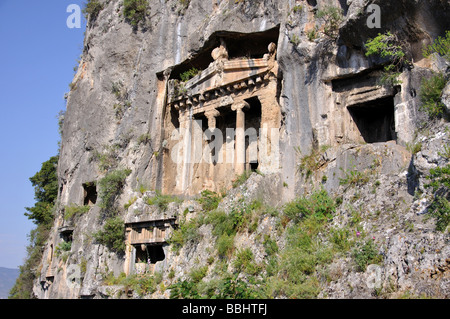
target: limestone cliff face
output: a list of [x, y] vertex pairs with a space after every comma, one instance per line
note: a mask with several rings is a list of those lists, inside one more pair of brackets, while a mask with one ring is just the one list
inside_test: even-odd
[[[178, 279], [185, 279], [190, 270], [209, 263], [215, 249], [211, 226], [201, 226], [202, 241], [184, 246], [176, 255], [167, 243], [173, 229], [171, 222], [179, 223], [181, 218], [194, 218], [203, 208], [192, 198], [172, 204], [164, 211], [146, 202], [145, 197], [155, 196], [155, 190], [187, 197], [208, 189], [207, 177], [215, 183], [226, 179], [227, 195], [218, 207], [229, 213], [239, 202], [262, 198], [265, 204], [280, 208], [282, 204], [321, 185], [330, 193], [342, 196], [343, 202], [335, 220], [336, 225], [344, 225], [349, 219], [345, 204], [364, 208], [366, 213], [381, 211], [383, 221], [369, 221], [364, 227], [382, 242], [385, 255], [384, 281], [394, 280], [398, 291], [416, 289], [416, 294], [436, 288], [442, 296], [449, 296], [448, 260], [449, 255], [448, 234], [436, 233], [418, 214], [422, 208], [413, 191], [423, 187], [424, 176], [430, 168], [447, 162], [437, 154], [449, 138], [442, 126], [431, 129], [432, 138], [422, 140], [422, 151], [412, 156], [405, 146], [417, 140], [416, 129], [426, 117], [419, 110], [419, 91], [421, 79], [435, 70], [446, 71], [447, 66], [443, 60], [422, 58], [421, 48], [450, 28], [450, 10], [448, 2], [443, 0], [424, 1], [293, 1], [261, 0], [236, 2], [232, 0], [191, 0], [187, 7], [176, 0], [149, 2], [150, 11], [144, 24], [134, 29], [123, 17], [123, 0], [104, 1], [104, 7], [87, 28], [82, 59], [67, 100], [58, 170], [59, 180], [59, 208], [34, 288], [37, 298], [94, 298], [115, 295], [110, 291], [123, 289], [106, 287], [104, 282], [105, 274], [133, 273], [136, 252], [132, 253], [130, 241], [125, 253], [117, 253], [97, 242], [93, 236], [105, 223], [99, 197], [99, 181], [112, 169], [131, 169], [113, 205], [119, 208], [118, 214], [127, 224], [127, 238], [133, 238], [133, 223], [146, 222], [162, 231], [159, 241], [164, 257], [154, 265], [153, 271], [160, 272], [166, 286]], [[171, 129], [182, 126], [177, 120], [188, 106], [178, 106], [177, 113], [171, 113], [170, 82], [193, 66], [204, 70], [216, 60], [211, 54], [223, 41], [227, 47], [228, 60], [239, 59], [270, 61], [269, 43], [276, 44], [275, 69], [260, 81], [273, 83], [272, 107], [279, 138], [279, 162], [262, 175], [252, 174], [245, 187], [231, 188], [234, 168], [225, 174], [197, 166], [191, 166], [186, 191], [176, 190], [182, 169], [170, 161], [172, 148]], [[377, 83], [384, 60], [366, 57], [363, 46], [367, 39], [387, 30], [395, 30], [398, 37], [409, 44], [410, 68], [401, 71], [401, 84], [394, 87], [380, 87]], [[332, 262], [335, 275], [322, 289], [320, 297], [371, 297], [371, 290], [365, 287], [365, 274], [352, 271], [347, 257]], [[264, 248], [259, 237], [270, 234], [283, 248], [284, 236], [275, 231], [276, 217], [265, 216], [253, 232], [236, 236], [236, 248], [251, 247], [257, 262], [264, 261]], [[372, 168], [375, 162], [378, 188], [370, 184], [360, 189], [349, 190], [338, 183], [346, 171]], [[344, 18], [336, 32], [336, 39], [323, 35], [323, 24], [313, 13], [328, 4], [344, 9]], [[328, 149], [318, 158], [317, 168], [308, 178], [297, 171], [301, 158], [324, 146]], [[228, 99], [252, 101], [254, 88], [229, 90], [224, 85], [215, 91], [224, 102]], [[366, 9], [370, 2], [381, 6], [382, 29], [368, 29]], [[71, 205], [90, 205], [88, 212], [67, 219], [67, 208]], [[64, 254], [56, 253], [65, 235], [70, 237], [72, 249]], [[405, 232], [402, 227], [409, 222], [417, 224], [414, 232]], [[158, 290], [152, 297], [169, 297], [168, 290]], [[442, 276], [439, 285], [431, 281], [435, 270], [434, 276]], [[189, 96], [186, 100], [195, 103], [198, 96]], [[263, 106], [260, 117], [264, 118], [264, 98], [259, 97]], [[316, 26], [318, 35], [315, 39], [310, 36]], [[210, 271], [205, 278], [215, 279]], [[228, 118], [234, 124], [235, 114]]]

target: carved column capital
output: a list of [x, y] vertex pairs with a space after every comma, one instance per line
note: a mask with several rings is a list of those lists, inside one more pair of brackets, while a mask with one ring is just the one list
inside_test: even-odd
[[211, 129], [215, 129], [216, 127], [216, 117], [220, 115], [220, 113], [218, 110], [214, 109], [213, 109], [205, 112], [205, 116], [208, 120], [208, 128]]
[[184, 109], [179, 111], [179, 115], [178, 122], [179, 120], [180, 127], [186, 127], [189, 120], [189, 116], [188, 112]]
[[240, 102], [234, 103], [231, 107], [232, 110], [235, 111], [243, 111], [241, 110], [246, 109], [250, 108], [250, 106], [246, 101], [242, 101]]
[[205, 115], [207, 118], [214, 117], [214, 118], [220, 115], [220, 112], [216, 109], [212, 109], [207, 111], [206, 110]]

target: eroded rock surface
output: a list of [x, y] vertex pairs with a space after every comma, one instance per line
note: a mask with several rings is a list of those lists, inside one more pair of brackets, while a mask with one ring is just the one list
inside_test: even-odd
[[[435, 71], [448, 72], [443, 59], [423, 58], [421, 48], [450, 28], [448, 1], [370, 1], [382, 7], [383, 29], [368, 29], [366, 9], [369, 1], [332, 1], [332, 5], [343, 10], [344, 15], [333, 37], [324, 34], [325, 22], [314, 15], [331, 1], [214, 1], [192, 0], [185, 7], [178, 1], [149, 1], [150, 12], [144, 24], [134, 28], [123, 19], [123, 1], [106, 1], [97, 18], [87, 26], [82, 58], [68, 95], [59, 162], [59, 207], [34, 287], [36, 298], [169, 298], [171, 284], [192, 278], [192, 271], [204, 266], [203, 285], [213, 284], [225, 272], [236, 271], [236, 252], [250, 248], [255, 265], [262, 265], [269, 259], [265, 244], [272, 238], [280, 252], [287, 246], [286, 231], [293, 223], [282, 219], [283, 204], [322, 187], [340, 202], [329, 227], [362, 231], [374, 243], [383, 257], [378, 266], [362, 271], [356, 269], [350, 252], [338, 254], [319, 272], [313, 273], [321, 291], [314, 296], [324, 298], [351, 298], [398, 297], [406, 294], [448, 298], [450, 293], [448, 232], [437, 232], [432, 218], [426, 218], [431, 192], [424, 187], [430, 169], [448, 164], [449, 158], [441, 154], [449, 142], [449, 124], [444, 121], [423, 128], [427, 118], [419, 108], [421, 79]], [[269, 147], [278, 157], [265, 161], [260, 152], [256, 161], [251, 161], [245, 138], [235, 139], [236, 151], [244, 157], [242, 165], [221, 166], [216, 163], [197, 164], [190, 161], [189, 144], [185, 144], [178, 161], [173, 161], [176, 143], [170, 140], [174, 130], [188, 127], [196, 117], [201, 120], [200, 134], [214, 128], [263, 127], [266, 122], [278, 135], [269, 139]], [[255, 201], [270, 208], [251, 221], [251, 229], [238, 231], [234, 239], [234, 252], [224, 260], [218, 257], [213, 225], [206, 222], [198, 226], [196, 239], [186, 242], [176, 253], [170, 241], [172, 233], [183, 224], [206, 213], [196, 199], [204, 189], [226, 194], [217, 208], [229, 214]], [[99, 181], [113, 171], [131, 169], [114, 196], [115, 212], [132, 231], [138, 231], [140, 223], [152, 221], [151, 230], [162, 226], [165, 232], [160, 241], [127, 245], [125, 251], [118, 253], [99, 243], [93, 234], [103, 229], [110, 208], [103, 208]], [[387, 30], [392, 30], [409, 45], [410, 68], [402, 71], [398, 86], [380, 86], [379, 80], [385, 60], [365, 55], [364, 42]], [[148, 251], [150, 244], [161, 245], [163, 259], [151, 264], [152, 271], [160, 276], [155, 291], [141, 293], [107, 279], [147, 267], [144, 260], [137, 262], [138, 250]], [[64, 219], [64, 208], [69, 204], [90, 205], [89, 212]], [[54, 253], [68, 231], [72, 236], [71, 250], [63, 256]], [[193, 67], [204, 71], [180, 87], [181, 75]], [[353, 173], [363, 173], [364, 184], [341, 183]], [[255, 170], [242, 185], [233, 185], [240, 173]], [[313, 164], [299, 169], [299, 163], [309, 155]], [[441, 101], [449, 108], [448, 83]], [[174, 194], [179, 197], [164, 204], [164, 196]], [[318, 234], [318, 241], [327, 246], [326, 234]], [[200, 138], [200, 147], [205, 150], [208, 143]], [[262, 280], [268, 269], [254, 276]], [[413, 152], [411, 146], [419, 143], [422, 148]], [[239, 274], [239, 279], [248, 280], [247, 275]], [[87, 186], [96, 185], [96, 193]], [[267, 83], [267, 91], [259, 90]]]

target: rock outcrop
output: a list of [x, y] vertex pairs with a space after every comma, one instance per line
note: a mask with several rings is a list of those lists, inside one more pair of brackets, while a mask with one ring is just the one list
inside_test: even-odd
[[[36, 298], [93, 298], [170, 297], [177, 282], [193, 279], [193, 271], [201, 272], [205, 292], [225, 273], [237, 273], [237, 252], [251, 251], [253, 265], [264, 268], [257, 279], [262, 281], [270, 271], [263, 267], [269, 257], [267, 243], [274, 242], [280, 251], [289, 246], [288, 228], [295, 222], [282, 219], [283, 204], [322, 188], [339, 201], [327, 231], [343, 229], [350, 232], [349, 241], [358, 241], [357, 231], [376, 243], [383, 260], [363, 272], [355, 266], [351, 251], [334, 255], [323, 268], [306, 274], [314, 278], [316, 292], [306, 295], [324, 298], [358, 298], [415, 296], [450, 297], [449, 233], [436, 231], [433, 219], [426, 216], [431, 194], [425, 186], [430, 169], [447, 165], [450, 159], [442, 154], [450, 139], [448, 122], [433, 123], [423, 130], [427, 117], [420, 109], [420, 81], [435, 71], [448, 72], [442, 58], [423, 58], [422, 48], [450, 29], [450, 5], [444, 0], [420, 1], [323, 1], [233, 0], [149, 1], [147, 18], [134, 27], [123, 18], [123, 0], [103, 1], [103, 8], [87, 27], [82, 58], [68, 94], [58, 169], [59, 183], [59, 207], [34, 288]], [[208, 210], [196, 200], [204, 190], [224, 195], [217, 209], [227, 214], [248, 209], [251, 202], [270, 209], [262, 211], [243, 229], [234, 233], [234, 253], [222, 255], [218, 250], [213, 222], [208, 221]], [[390, 29], [406, 44], [411, 65], [401, 71], [397, 85], [379, 85], [386, 59], [365, 55], [365, 41]], [[113, 216], [118, 216], [124, 225], [125, 250], [114, 250], [96, 236]], [[150, 271], [158, 283], [152, 290], [133, 289], [113, 278]], [[202, 218], [195, 235], [177, 248], [172, 235], [190, 222]], [[343, 14], [335, 29], [316, 15], [328, 5], [341, 9]], [[381, 28], [368, 28], [368, 4], [378, 4], [381, 9]], [[213, 134], [219, 128], [224, 139], [213, 151], [201, 134]], [[64, 211], [68, 205], [88, 207], [88, 211], [68, 218]], [[252, 142], [238, 128], [255, 128], [256, 156], [251, 150]], [[217, 153], [232, 149], [231, 162], [218, 162]], [[242, 185], [236, 185], [237, 176], [254, 171]], [[71, 241], [70, 251], [62, 252], [56, 248], [64, 241]], [[319, 232], [317, 244], [329, 245], [327, 236]], [[441, 101], [449, 108], [448, 82]], [[200, 133], [199, 145], [189, 139], [197, 128]], [[181, 77], [194, 69], [201, 71], [186, 81]], [[194, 162], [195, 147], [202, 151], [201, 162]], [[278, 294], [275, 280], [272, 297], [289, 297], [286, 293]], [[250, 280], [241, 271], [234, 280]], [[356, 176], [365, 181], [352, 183], [347, 178]], [[276, 155], [268, 161], [262, 149]], [[237, 132], [230, 137], [224, 128], [231, 128]], [[276, 135], [261, 133], [266, 126]], [[421, 143], [420, 151], [410, 147]]]

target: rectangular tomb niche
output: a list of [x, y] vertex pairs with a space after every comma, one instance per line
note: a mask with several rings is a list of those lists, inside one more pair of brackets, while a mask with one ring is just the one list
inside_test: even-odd
[[[126, 227], [126, 245], [127, 243], [125, 268], [124, 270], [127, 275], [135, 273], [141, 274], [144, 273], [153, 273], [157, 264], [165, 260], [168, 243], [166, 241], [166, 237], [168, 237], [168, 231], [175, 226], [175, 219], [169, 219], [165, 220], [151, 220], [129, 223]], [[160, 267], [164, 267], [163, 263]]]
[[[279, 171], [278, 154], [273, 154], [272, 150], [278, 151], [278, 134], [281, 124], [281, 114], [278, 98], [281, 83], [276, 58], [276, 45], [279, 32], [278, 28], [257, 34], [246, 34], [226, 33], [214, 34], [205, 47], [197, 56], [170, 69], [166, 94], [164, 131], [168, 152], [164, 153], [163, 166], [162, 189], [164, 193], [195, 195], [206, 189], [217, 192], [231, 187], [234, 179], [248, 170], [259, 170], [263, 173], [273, 173]], [[194, 67], [199, 71], [187, 79], [184, 73]], [[220, 140], [216, 137], [208, 140], [208, 135], [212, 132], [220, 135]], [[174, 135], [174, 130], [184, 131], [184, 136]], [[260, 131], [263, 127], [267, 132], [262, 140]], [[266, 153], [260, 150], [263, 143]], [[198, 132], [204, 135], [198, 139]]]
[[392, 96], [385, 98], [367, 102], [356, 106], [348, 107], [348, 110], [359, 132], [366, 143], [371, 143], [384, 142], [396, 140], [394, 106], [394, 100]]

